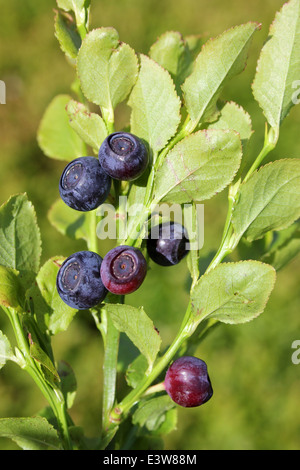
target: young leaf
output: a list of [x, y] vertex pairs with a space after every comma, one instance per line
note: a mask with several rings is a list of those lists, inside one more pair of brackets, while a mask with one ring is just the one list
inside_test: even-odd
[[26, 194], [13, 195], [9, 200], [0, 207], [0, 264], [6, 267], [19, 271], [19, 281], [25, 286], [33, 280], [39, 268], [41, 249], [41, 241], [39, 228], [37, 224], [36, 216], [34, 208], [28, 199]]
[[3, 437], [12, 439], [19, 446], [24, 450], [61, 450], [61, 446], [59, 437], [54, 427], [44, 418], [37, 416], [36, 417], [20, 418], [4, 418], [0, 419], [0, 436]]
[[85, 25], [88, 21], [88, 11], [90, 7], [91, 0], [57, 0], [57, 3], [58, 7], [65, 11], [72, 11], [75, 13], [76, 21], [77, 25]]
[[192, 34], [192, 35], [185, 36], [184, 40], [186, 43], [192, 57], [193, 61], [196, 59], [202, 48], [207, 39], [205, 36]]
[[102, 118], [98, 114], [89, 112], [85, 105], [81, 103], [74, 100], [71, 100], [67, 105], [66, 109], [70, 120], [70, 124], [72, 128], [76, 131], [79, 137], [88, 145], [92, 148], [97, 155], [101, 144], [108, 134], [106, 126]]
[[126, 379], [127, 383], [130, 387], [135, 388], [138, 384], [144, 377], [148, 367], [147, 359], [144, 355], [140, 354], [140, 355], [136, 357], [134, 361], [128, 366], [126, 373]]
[[41, 330], [42, 331], [48, 330], [53, 335], [66, 330], [77, 311], [77, 310], [70, 307], [63, 302], [58, 294], [56, 287], [56, 279], [59, 268], [65, 258], [64, 257], [56, 256], [57, 257], [50, 258], [41, 268], [36, 279], [36, 283], [27, 291], [27, 297], [33, 304], [33, 309], [32, 313], [34, 313]]
[[149, 365], [149, 369], [151, 368], [159, 351], [161, 343], [161, 339], [151, 320], [147, 315], [142, 307], [138, 308], [121, 304], [105, 304], [105, 309], [110, 316], [115, 326], [120, 332], [124, 332], [139, 350], [147, 359]]
[[113, 111], [116, 106], [127, 98], [136, 80], [138, 72], [138, 67], [137, 58], [133, 49], [128, 45], [124, 43], [120, 43], [117, 31], [113, 28], [103, 28], [92, 30], [85, 38], [83, 42], [78, 55], [77, 64], [78, 76], [81, 83], [82, 90], [87, 99], [100, 106], [103, 113], [108, 117], [109, 121], [113, 122]]
[[248, 113], [240, 106], [233, 102], [226, 102], [220, 111], [220, 116], [219, 114], [218, 120], [212, 123], [208, 124], [207, 129], [229, 129], [234, 130], [239, 133], [244, 153], [248, 142], [251, 137], [253, 132], [252, 127], [251, 119]]
[[31, 340], [30, 343], [30, 356], [41, 365], [43, 371], [45, 376], [46, 380], [48, 380], [50, 384], [55, 384], [59, 382], [60, 380], [58, 373], [49, 357], [39, 345]]
[[171, 137], [175, 134], [180, 121], [180, 100], [176, 93], [174, 83], [171, 78], [169, 73], [151, 59], [144, 55], [140, 55], [141, 65], [137, 81], [130, 96], [128, 103], [132, 110], [131, 115], [131, 132], [143, 139], [148, 143], [154, 155], [165, 146]]
[[275, 242], [271, 245], [270, 249], [267, 253], [262, 256], [262, 261], [270, 264], [278, 271], [284, 267], [300, 253], [300, 220], [286, 229], [276, 234]]
[[90, 234], [90, 222], [91, 212], [82, 212], [76, 211], [67, 206], [61, 199], [57, 199], [52, 206], [48, 212], [48, 218], [50, 222], [59, 232], [68, 237], [75, 240], [82, 239], [88, 242]]
[[147, 398], [143, 400], [139, 403], [138, 407], [134, 413], [132, 419], [133, 424], [138, 425], [141, 427], [145, 427], [150, 431], [156, 431], [159, 429], [166, 419], [166, 413], [174, 408], [175, 408], [175, 404], [168, 395], [164, 394], [164, 395], [153, 398]]
[[300, 0], [292, 0], [282, 6], [281, 11], [277, 13], [275, 19], [270, 28], [268, 39], [262, 49], [258, 63], [257, 70], [253, 86], [253, 93], [255, 98], [261, 107], [269, 124], [278, 131], [280, 125], [289, 112], [294, 103], [293, 96], [295, 92], [293, 84], [300, 76]]
[[[181, 96], [181, 85], [189, 74], [191, 73], [194, 59], [193, 51], [198, 50], [203, 43], [199, 37], [194, 38], [193, 43], [191, 36], [188, 43], [179, 32], [169, 31], [160, 36], [156, 42], [151, 47], [149, 53], [149, 57], [155, 61], [169, 72], [175, 84], [176, 90], [179, 96]], [[192, 51], [190, 49], [189, 44], [190, 44]]]
[[70, 15], [61, 13], [60, 11], [56, 11], [55, 16], [55, 20], [54, 24], [55, 28], [55, 35], [59, 42], [60, 46], [62, 50], [70, 59], [74, 59], [77, 57], [78, 51], [81, 45], [81, 39], [79, 34], [78, 34], [76, 26], [73, 19]]
[[252, 241], [261, 237], [270, 230], [280, 230], [286, 228], [294, 222], [300, 215], [300, 200], [299, 196], [300, 180], [300, 159], [282, 159], [268, 164], [262, 167], [251, 176], [248, 181], [241, 185], [239, 199], [234, 210], [232, 220], [237, 239], [240, 239], [244, 233], [248, 241]]
[[225, 84], [229, 82], [233, 77], [243, 71], [252, 37], [260, 25], [250, 22], [249, 23], [237, 26], [225, 32], [216, 38], [206, 42], [197, 58], [195, 65], [191, 74], [185, 81], [182, 87], [185, 101], [187, 109], [194, 127], [195, 128], [199, 122], [204, 122], [209, 120], [216, 110], [216, 103]]
[[214, 269], [201, 277], [192, 292], [191, 299], [195, 322], [196, 326], [202, 319], [212, 318], [221, 322], [233, 324], [237, 324], [247, 322], [253, 319], [262, 313], [269, 298], [271, 292], [274, 286], [276, 275], [274, 268], [266, 264], [256, 261], [244, 261], [236, 263], [227, 263], [221, 264]]
[[59, 361], [58, 366], [58, 372], [61, 382], [61, 389], [64, 396], [68, 408], [71, 408], [74, 402], [77, 387], [77, 383], [75, 375], [73, 370], [69, 364], [64, 361]]
[[0, 306], [9, 307], [22, 311], [22, 307], [24, 304], [24, 295], [19, 279], [19, 272], [13, 269], [0, 265]]
[[177, 144], [167, 155], [158, 170], [155, 181], [155, 200], [177, 203], [187, 203], [193, 201], [202, 201], [211, 197], [224, 189], [233, 179], [240, 165], [242, 153], [241, 150], [241, 142], [239, 136], [235, 131], [229, 130], [210, 129], [199, 131], [187, 137]]
[[9, 341], [7, 337], [3, 334], [1, 330], [0, 331], [0, 369], [5, 365], [8, 360], [10, 360], [15, 361], [16, 359], [13, 353], [13, 351]]
[[58, 95], [51, 101], [44, 114], [39, 127], [37, 135], [37, 139], [40, 147], [46, 156], [60, 160], [70, 161], [85, 154], [85, 145], [84, 143], [70, 125], [68, 115], [66, 111], [66, 107], [72, 97], [68, 95]]

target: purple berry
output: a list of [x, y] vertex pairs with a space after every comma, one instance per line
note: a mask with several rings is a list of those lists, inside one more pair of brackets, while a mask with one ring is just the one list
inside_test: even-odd
[[190, 356], [184, 356], [175, 360], [169, 368], [166, 374], [164, 383], [166, 391], [174, 402], [183, 407], [194, 407], [202, 405], [212, 397], [213, 392], [209, 376], [208, 376], [206, 363], [198, 358]]
[[72, 308], [80, 309], [87, 309], [93, 307], [104, 300], [107, 293], [106, 289], [102, 282], [100, 275], [100, 270], [102, 259], [98, 254], [90, 251], [82, 251], [73, 254], [66, 259], [61, 266], [57, 275], [56, 284], [58, 293], [63, 301]]
[[135, 180], [144, 172], [148, 164], [149, 156], [145, 145], [140, 139], [131, 133], [121, 132], [116, 132], [109, 135], [103, 142], [99, 151], [99, 161], [104, 171], [114, 179], [121, 180]]
[[188, 245], [189, 243], [187, 231], [181, 224], [172, 221], [170, 222], [163, 223], [152, 228], [151, 232], [147, 241], [147, 250], [150, 257], [154, 262], [162, 266], [170, 266], [178, 264], [188, 253]]
[[111, 180], [110, 176], [106, 174], [95, 157], [80, 157], [70, 162], [65, 168], [61, 176], [59, 184], [59, 190], [62, 200], [70, 207], [79, 211], [90, 211], [95, 209], [105, 201], [110, 191], [111, 185]]
[[125, 245], [121, 245], [109, 251], [105, 256], [101, 265], [101, 274], [102, 282], [109, 291], [115, 294], [122, 295], [130, 294], [139, 288], [145, 278], [147, 270], [147, 264], [143, 255], [139, 249]]

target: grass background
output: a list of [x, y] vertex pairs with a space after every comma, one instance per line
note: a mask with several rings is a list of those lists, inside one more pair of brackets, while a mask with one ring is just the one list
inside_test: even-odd
[[[177, 430], [165, 437], [165, 449], [300, 449], [300, 418], [299, 411], [300, 383], [300, 367], [291, 362], [292, 342], [300, 337], [300, 262], [299, 257], [279, 273], [275, 289], [264, 313], [256, 320], [246, 325], [237, 326], [221, 325], [206, 338], [196, 354], [207, 362], [215, 397], [202, 407], [188, 410], [180, 409]], [[64, 163], [46, 158], [37, 145], [36, 133], [39, 122], [48, 103], [57, 93], [68, 93], [73, 76], [73, 70], [66, 61], [54, 36], [53, 21], [55, 0], [0, 0], [0, 79], [5, 81], [7, 89], [7, 104], [0, 107], [0, 203], [5, 202], [11, 194], [27, 192], [36, 209], [43, 240], [42, 262], [57, 254], [68, 255], [79, 249], [85, 249], [84, 243], [65, 239], [47, 221], [47, 211], [58, 195], [58, 182]], [[146, 53], [158, 36], [168, 30], [176, 30], [184, 35], [203, 34], [212, 37], [231, 27], [251, 20], [262, 23], [262, 29], [254, 37], [246, 70], [226, 87], [222, 98], [236, 101], [250, 114], [255, 132], [251, 145], [251, 154], [253, 159], [262, 147], [264, 130], [264, 118], [251, 93], [251, 86], [260, 49], [267, 37], [269, 26], [283, 2], [278, 0], [231, 0], [226, 2], [218, 0], [92, 0], [91, 27], [113, 26], [118, 30], [121, 40], [130, 44], [137, 52]], [[83, 426], [87, 436], [98, 434], [101, 411], [102, 365], [102, 347], [101, 340], [90, 317], [83, 312], [75, 318], [67, 332], [57, 335], [54, 339], [55, 358], [67, 360], [74, 369], [78, 383], [78, 392], [71, 414], [76, 424]], [[143, 305], [159, 330], [165, 346], [172, 339], [184, 313], [188, 297], [188, 274], [185, 261], [178, 266], [164, 269], [153, 265], [144, 285], [127, 299], [133, 305]], [[45, 401], [29, 377], [13, 364], [8, 363], [0, 372], [0, 417], [30, 416], [46, 405]], [[205, 241], [202, 253], [203, 259], [218, 247], [226, 213], [226, 191], [205, 204]], [[298, 105], [283, 124], [278, 145], [268, 158], [300, 157], [300, 142], [299, 138], [300, 110]], [[0, 311], [0, 328], [12, 339], [10, 328]], [[0, 449], [16, 448], [7, 439], [0, 439]], [[121, 377], [118, 383], [118, 393], [122, 396], [124, 385]], [[108, 246], [102, 244], [100, 254], [105, 255]]]

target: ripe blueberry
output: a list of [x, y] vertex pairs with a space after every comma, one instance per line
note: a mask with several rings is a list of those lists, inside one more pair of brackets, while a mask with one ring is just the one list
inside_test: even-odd
[[183, 356], [174, 361], [167, 371], [164, 383], [166, 391], [174, 402], [183, 407], [194, 407], [202, 405], [212, 397], [213, 392], [209, 376], [208, 376], [206, 363], [198, 358], [190, 356]]
[[188, 243], [189, 243], [187, 231], [182, 225], [171, 221], [169, 222], [163, 223], [152, 228], [151, 232], [147, 241], [147, 250], [150, 257], [157, 264], [164, 266], [170, 266], [178, 264], [188, 253]]
[[106, 174], [95, 157], [79, 157], [68, 164], [62, 173], [59, 184], [59, 190], [62, 200], [70, 207], [79, 211], [89, 211], [96, 208], [105, 201], [110, 191], [111, 185], [111, 180], [110, 176]]
[[139, 249], [125, 245], [121, 245], [110, 250], [105, 256], [101, 265], [101, 270], [100, 270], [102, 281], [106, 288], [112, 293], [122, 295], [130, 294], [139, 288], [145, 278], [147, 270], [147, 264], [143, 255]]
[[140, 139], [131, 133], [121, 132], [115, 132], [108, 136], [103, 142], [99, 151], [99, 161], [105, 172], [115, 179], [120, 180], [133, 180], [139, 177], [143, 173], [147, 166], [148, 162], [148, 153], [146, 147]]
[[73, 254], [66, 259], [61, 266], [58, 272], [56, 281], [57, 291], [63, 301], [72, 308], [80, 309], [87, 309], [92, 307], [103, 301], [107, 293], [106, 289], [102, 282], [100, 274], [100, 270], [102, 259], [98, 254], [90, 251], [82, 251]]

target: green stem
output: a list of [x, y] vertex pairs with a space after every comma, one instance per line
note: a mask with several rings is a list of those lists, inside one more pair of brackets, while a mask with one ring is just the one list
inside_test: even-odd
[[85, 24], [77, 24], [77, 29], [80, 36], [83, 41], [88, 32]]
[[89, 219], [89, 235], [87, 243], [88, 247], [89, 250], [94, 252], [96, 253], [98, 252], [98, 248], [97, 227], [97, 210], [92, 210], [94, 211], [90, 211], [88, 215]]
[[268, 153], [274, 149], [276, 145], [278, 140], [279, 134], [278, 130], [271, 128], [268, 132], [267, 126], [266, 124], [264, 146], [249, 170], [244, 179], [243, 182], [245, 182], [249, 179], [252, 174], [261, 164], [264, 159], [268, 154]]
[[109, 315], [106, 315], [105, 308], [101, 311], [106, 317], [105, 319], [106, 323], [105, 350], [103, 366], [103, 396], [102, 419], [102, 434], [104, 437], [109, 427], [109, 419], [110, 413], [114, 405], [115, 399], [116, 387], [117, 365], [120, 332], [115, 327]]
[[3, 307], [10, 321], [15, 334], [16, 340], [19, 348], [23, 355], [25, 361], [22, 368], [28, 372], [39, 388], [51, 407], [57, 420], [58, 425], [62, 436], [64, 448], [71, 451], [72, 447], [71, 440], [69, 435], [66, 409], [64, 399], [60, 390], [55, 390], [46, 382], [42, 373], [39, 367], [30, 354], [29, 342], [26, 340], [19, 316], [15, 310]]
[[[241, 184], [241, 180], [238, 180], [237, 182], [229, 187], [228, 202], [228, 208], [227, 215], [222, 238], [219, 248], [215, 256], [209, 266], [207, 272], [211, 270], [215, 267], [227, 256], [232, 253], [240, 240], [235, 236], [232, 224], [232, 216], [235, 204], [237, 203], [239, 196], [239, 191]], [[260, 165], [269, 152], [275, 148], [278, 138], [278, 130], [271, 128], [269, 132], [266, 124], [264, 146], [244, 178], [243, 183], [247, 181], [253, 173]]]
[[114, 120], [114, 111], [112, 107], [110, 109], [102, 108], [101, 107], [102, 116], [107, 128], [109, 134], [113, 133], [115, 131]]
[[182, 344], [191, 334], [192, 325], [191, 318], [191, 301], [188, 306], [180, 328], [176, 336], [163, 357], [161, 357], [153, 368], [149, 375], [144, 377], [137, 387], [133, 390], [112, 410], [110, 418], [111, 426], [116, 426], [129, 411], [132, 407], [144, 393], [152, 383], [168, 365]]
[[143, 226], [145, 223], [149, 218], [151, 214], [151, 208], [150, 204], [148, 205], [143, 207], [143, 209], [137, 217], [130, 223], [131, 229], [124, 244], [131, 246], [134, 246], [137, 242], [139, 237], [138, 236], [141, 231]]

